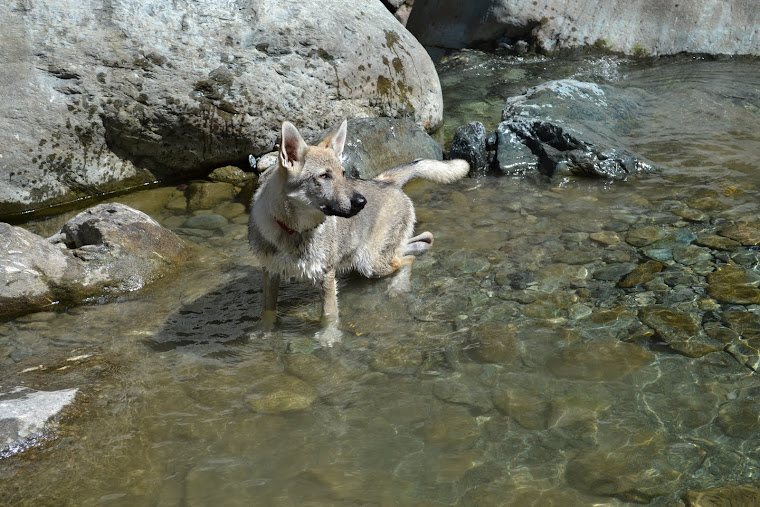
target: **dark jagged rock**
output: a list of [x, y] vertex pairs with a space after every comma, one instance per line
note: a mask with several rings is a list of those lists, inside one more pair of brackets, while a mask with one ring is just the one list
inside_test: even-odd
[[455, 159], [459, 158], [469, 161], [471, 174], [484, 174], [488, 167], [488, 160], [486, 148], [486, 129], [482, 123], [475, 121], [466, 125], [460, 126], [456, 131], [451, 144], [450, 154], [450, 158]]
[[651, 163], [623, 147], [615, 135], [626, 130], [635, 117], [638, 92], [567, 79], [548, 82], [529, 89], [525, 94], [509, 98], [502, 115], [503, 121], [497, 129], [497, 167], [504, 172], [524, 172], [536, 168], [543, 174], [550, 177], [558, 174], [594, 177], [613, 180], [622, 180], [633, 174], [656, 170]]

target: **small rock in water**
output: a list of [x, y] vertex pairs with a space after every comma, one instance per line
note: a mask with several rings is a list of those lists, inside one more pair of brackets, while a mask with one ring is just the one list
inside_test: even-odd
[[642, 322], [656, 331], [658, 337], [668, 345], [673, 350], [689, 357], [699, 357], [720, 350], [719, 344], [713, 344], [709, 338], [695, 321], [693, 317], [683, 312], [663, 307], [652, 306], [643, 308], [639, 311], [639, 317]]
[[621, 342], [596, 341], [572, 346], [562, 351], [547, 363], [549, 370], [557, 377], [584, 380], [616, 380], [631, 372], [639, 369], [654, 360], [655, 355], [638, 345]]
[[727, 265], [721, 267], [716, 271], [708, 275], [708, 292], [710, 296], [721, 302], [726, 303], [743, 305], [760, 304], [760, 290], [754, 284], [755, 281], [750, 278], [748, 273], [744, 268]]
[[710, 248], [714, 250], [718, 250], [731, 251], [736, 249], [740, 244], [739, 242], [722, 236], [710, 234], [705, 234], [697, 237], [695, 243], [698, 245]]
[[214, 182], [219, 182], [232, 184], [237, 186], [241, 186], [246, 183], [257, 178], [257, 174], [253, 172], [246, 172], [235, 166], [224, 166], [214, 170], [208, 175], [208, 179]]
[[729, 225], [720, 229], [717, 234], [739, 242], [745, 246], [755, 246], [760, 245], [760, 228], [754, 225], [745, 223], [738, 223]]
[[499, 411], [512, 418], [522, 427], [531, 430], [542, 430], [548, 428], [551, 409], [551, 405], [549, 401], [543, 398], [539, 392], [520, 388], [507, 387], [496, 391], [493, 395], [493, 400], [494, 404]]
[[523, 175], [527, 173], [536, 171], [538, 167], [538, 157], [526, 146], [518, 135], [510, 129], [508, 122], [503, 122], [497, 127], [496, 134], [496, 162], [500, 171], [505, 174], [512, 175]]
[[512, 324], [505, 325], [497, 322], [486, 321], [472, 327], [469, 343], [469, 355], [474, 359], [482, 362], [502, 364], [509, 362], [516, 357], [518, 353], [517, 344], [515, 333], [516, 327]]
[[653, 260], [661, 262], [666, 262], [672, 260], [673, 256], [673, 251], [669, 248], [648, 248], [643, 250], [644, 255], [648, 257]]
[[606, 266], [597, 270], [593, 273], [593, 277], [598, 280], [611, 281], [619, 280], [633, 271], [636, 266], [630, 263], [620, 263]]
[[757, 400], [745, 398], [730, 401], [721, 407], [716, 420], [717, 424], [723, 431], [727, 435], [743, 439], [749, 438], [760, 430], [760, 405]]
[[215, 230], [220, 228], [228, 224], [228, 220], [224, 217], [220, 215], [212, 213], [207, 213], [190, 217], [183, 225], [184, 228], [194, 229]]
[[245, 213], [245, 205], [241, 203], [235, 202], [224, 202], [213, 209], [213, 213], [220, 215], [229, 220], [230, 220], [244, 213]]
[[676, 215], [686, 220], [694, 222], [702, 222], [707, 220], [711, 217], [702, 211], [696, 210], [689, 208], [677, 208], [671, 211]]
[[650, 260], [638, 265], [634, 270], [623, 278], [617, 285], [623, 288], [631, 288], [649, 282], [655, 277], [657, 273], [661, 272], [664, 266], [660, 261]]
[[275, 374], [253, 384], [251, 388], [254, 392], [245, 396], [245, 404], [253, 411], [259, 413], [276, 414], [308, 408], [317, 399], [317, 393], [310, 385], [294, 376], [283, 374]]
[[605, 245], [614, 245], [620, 243], [620, 238], [616, 232], [610, 231], [603, 231], [599, 232], [589, 234], [590, 239]]
[[699, 263], [712, 260], [712, 254], [708, 249], [693, 245], [688, 245], [684, 247], [677, 247], [673, 249], [673, 259], [681, 264], [689, 266]]
[[231, 183], [215, 182], [194, 182], [187, 188], [188, 204], [188, 209], [192, 211], [204, 209], [212, 209], [217, 205], [232, 199], [234, 195], [234, 187]]
[[0, 445], [0, 450], [8, 446], [19, 444], [25, 439], [42, 430], [49, 419], [60, 412], [63, 408], [73, 402], [78, 389], [71, 389], [56, 391], [37, 391], [24, 387], [17, 387], [0, 394]]
[[697, 490], [687, 491], [684, 496], [687, 507], [728, 506], [753, 506], [760, 505], [760, 489], [747, 485], [729, 485], [703, 490]]
[[672, 468], [664, 457], [665, 453], [659, 444], [650, 443], [647, 445], [627, 446], [611, 451], [592, 451], [581, 453], [569, 462], [565, 474], [568, 484], [575, 488], [590, 494], [615, 497], [627, 502], [648, 503], [654, 498], [676, 491], [681, 474]]
[[660, 227], [654, 226], [645, 226], [633, 229], [632, 229], [627, 233], [625, 238], [627, 243], [637, 247], [641, 247], [649, 245], [661, 239], [665, 236], [665, 232]]
[[433, 393], [438, 399], [451, 403], [464, 405], [483, 413], [489, 411], [493, 406], [489, 393], [484, 386], [469, 378], [464, 376], [437, 380], [433, 387]]

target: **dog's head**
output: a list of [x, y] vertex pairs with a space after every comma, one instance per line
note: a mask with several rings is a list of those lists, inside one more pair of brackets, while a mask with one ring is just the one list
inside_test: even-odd
[[325, 215], [349, 218], [360, 212], [366, 203], [364, 196], [355, 189], [352, 180], [345, 178], [341, 160], [346, 139], [347, 123], [344, 119], [338, 131], [328, 136], [316, 146], [308, 146], [294, 125], [285, 121], [282, 126], [282, 135], [279, 154], [279, 169], [286, 180], [286, 189], [288, 197], [320, 211]]

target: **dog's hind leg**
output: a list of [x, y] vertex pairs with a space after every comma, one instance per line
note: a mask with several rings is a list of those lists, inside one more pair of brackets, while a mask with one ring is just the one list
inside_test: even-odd
[[418, 255], [427, 251], [433, 245], [433, 237], [432, 233], [425, 231], [419, 235], [409, 239], [407, 243], [404, 255]]
[[387, 292], [390, 297], [396, 297], [411, 291], [411, 272], [412, 266], [416, 258], [414, 255], [406, 255], [394, 263], [398, 267], [395, 271], [388, 287]]
[[263, 268], [263, 299], [261, 319], [264, 325], [271, 327], [273, 326], [276, 319], [276, 313], [277, 303], [280, 281], [280, 275], [277, 273], [273, 273]]

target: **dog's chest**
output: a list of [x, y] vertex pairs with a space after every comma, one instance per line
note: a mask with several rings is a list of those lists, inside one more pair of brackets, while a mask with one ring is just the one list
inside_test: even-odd
[[330, 266], [330, 262], [334, 254], [331, 243], [325, 240], [324, 235], [317, 232], [309, 235], [287, 236], [281, 238], [276, 243], [266, 238], [257, 231], [251, 231], [250, 240], [252, 249], [264, 267], [273, 272], [277, 272], [286, 277], [296, 277], [313, 281], [320, 281]]

